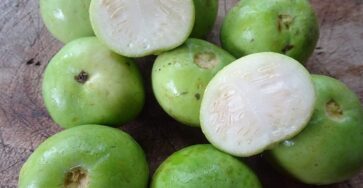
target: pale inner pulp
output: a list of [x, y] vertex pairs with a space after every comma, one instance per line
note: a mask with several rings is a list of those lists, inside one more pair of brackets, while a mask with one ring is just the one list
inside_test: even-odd
[[96, 35], [102, 39], [108, 46], [122, 55], [134, 57], [142, 56], [176, 47], [183, 43], [190, 33], [194, 24], [194, 6], [192, 0], [100, 0], [96, 1], [92, 1], [91, 10], [91, 16], [92, 24], [95, 30]]
[[272, 53], [260, 53], [242, 58], [234, 62], [221, 71], [210, 83], [207, 88], [204, 96], [201, 108], [201, 126], [209, 141], [217, 147], [227, 152], [237, 156], [249, 156], [260, 152], [275, 143], [288, 138], [298, 133], [306, 124], [309, 120], [313, 111], [315, 100], [314, 88], [309, 73], [297, 62], [287, 57]]

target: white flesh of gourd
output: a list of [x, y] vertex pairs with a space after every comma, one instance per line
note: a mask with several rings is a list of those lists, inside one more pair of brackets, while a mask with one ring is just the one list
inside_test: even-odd
[[201, 120], [201, 127], [208, 140], [216, 147], [226, 152], [236, 156], [250, 156], [261, 152], [270, 146], [297, 134], [305, 127], [311, 116], [314, 108], [315, 98], [315, 93], [312, 81], [309, 73], [304, 67], [292, 58], [276, 53], [265, 52], [251, 55], [239, 59], [222, 69], [210, 82], [207, 87], [202, 101], [200, 118]]
[[168, 50], [176, 47], [182, 44], [191, 33], [194, 23], [194, 5], [192, 0], [92, 0], [90, 8], [90, 15], [92, 26], [97, 37], [102, 41], [110, 48], [122, 55], [130, 57], [140, 57]]

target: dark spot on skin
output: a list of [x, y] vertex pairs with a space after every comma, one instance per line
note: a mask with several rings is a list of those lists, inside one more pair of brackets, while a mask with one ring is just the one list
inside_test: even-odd
[[195, 96], [196, 99], [199, 100], [200, 100], [200, 96], [201, 97], [199, 93], [196, 93]]
[[316, 163], [313, 165], [316, 167], [320, 166]]
[[318, 50], [321, 50], [323, 48], [319, 46], [315, 48]]
[[172, 63], [168, 63], [169, 67], [171, 64]]
[[279, 19], [277, 21], [277, 26], [278, 32], [281, 32], [282, 29], [281, 28], [280, 16], [279, 14]]
[[188, 93], [189, 92], [185, 91], [180, 94], [182, 95], [187, 95]]
[[30, 65], [34, 63], [34, 58], [29, 59], [26, 63], [26, 65]]
[[161, 71], [161, 68], [159, 68], [158, 71]]
[[35, 64], [35, 66], [40, 66], [41, 64], [40, 60], [39, 62], [38, 60]]
[[293, 49], [294, 47], [294, 45], [288, 44], [282, 49], [282, 53], [285, 54], [289, 51]]
[[250, 41], [250, 43], [254, 42], [255, 40], [253, 37]]
[[75, 80], [80, 83], [83, 84], [88, 80], [89, 76], [90, 75], [86, 72], [82, 70], [79, 74], [74, 77]]

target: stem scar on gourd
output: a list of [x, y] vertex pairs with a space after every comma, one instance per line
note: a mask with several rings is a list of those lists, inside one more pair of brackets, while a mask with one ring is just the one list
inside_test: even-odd
[[89, 177], [88, 179], [87, 171], [84, 169], [80, 167], [75, 167], [68, 172], [65, 177], [65, 188], [84, 188], [88, 187]]
[[74, 77], [75, 80], [80, 83], [83, 84], [88, 80], [89, 76], [90, 75], [86, 72], [82, 70], [79, 74]]
[[325, 109], [327, 114], [331, 119], [335, 120], [339, 120], [341, 119], [343, 115], [343, 111], [338, 103], [334, 100], [330, 100], [326, 105], [326, 109]]

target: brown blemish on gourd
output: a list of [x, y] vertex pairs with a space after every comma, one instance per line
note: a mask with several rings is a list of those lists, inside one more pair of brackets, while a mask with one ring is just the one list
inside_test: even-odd
[[88, 188], [89, 178], [86, 170], [80, 167], [75, 167], [68, 172], [65, 177], [64, 186], [66, 188]]
[[281, 32], [283, 28], [283, 27], [287, 29], [287, 30], [290, 29], [290, 25], [291, 25], [294, 19], [295, 18], [290, 15], [284, 14], [279, 14], [277, 20], [277, 28], [279, 32]]
[[343, 116], [343, 111], [338, 103], [332, 99], [331, 101], [330, 99], [330, 101], [326, 103], [325, 109], [326, 113], [328, 116], [330, 118], [334, 120], [340, 120]]
[[195, 96], [196, 99], [199, 100], [200, 100], [201, 97], [199, 93], [196, 93]]
[[218, 65], [220, 63], [216, 56], [213, 52], [204, 52], [200, 53], [196, 53], [194, 56], [194, 63], [198, 65], [200, 68], [207, 69], [212, 69]]

